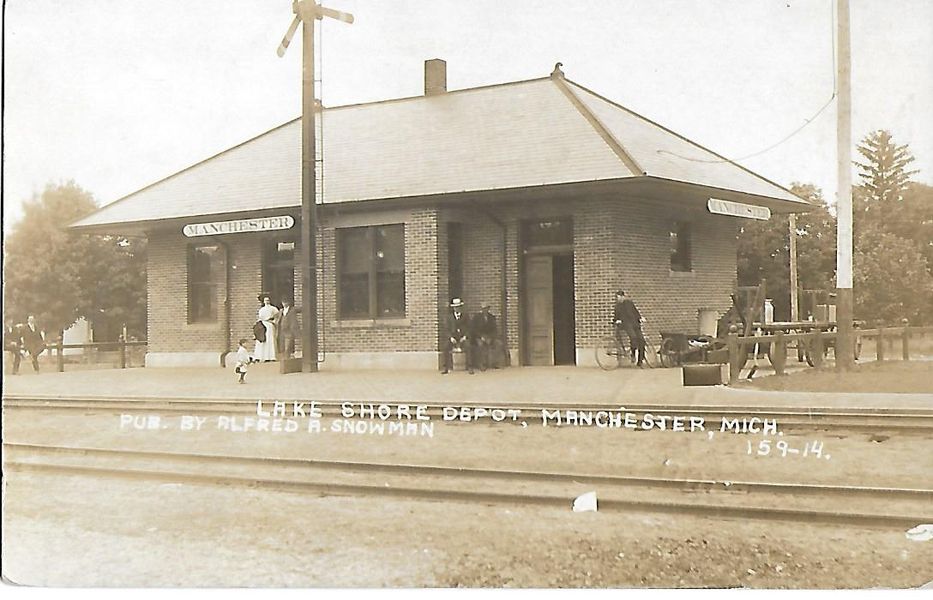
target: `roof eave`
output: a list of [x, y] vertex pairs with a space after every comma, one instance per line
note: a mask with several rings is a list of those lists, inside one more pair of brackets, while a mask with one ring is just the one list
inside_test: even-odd
[[[812, 203], [788, 191], [792, 195], [800, 200], [794, 200], [758, 194], [742, 190], [731, 189], [664, 178], [650, 175], [635, 179], [644, 183], [664, 185], [690, 190], [695, 193], [707, 196], [715, 195], [725, 199], [769, 208], [773, 213], [778, 214], [800, 213], [812, 211], [814, 207]], [[787, 191], [779, 187], [780, 191]]]

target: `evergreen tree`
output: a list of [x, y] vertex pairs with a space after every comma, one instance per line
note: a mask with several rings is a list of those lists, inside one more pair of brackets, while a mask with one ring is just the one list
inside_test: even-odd
[[907, 171], [907, 166], [915, 160], [907, 144], [899, 145], [894, 142], [892, 134], [886, 130], [877, 130], [867, 135], [856, 148], [866, 162], [855, 162], [861, 181], [855, 196], [858, 213], [874, 213], [880, 220], [889, 211], [892, 205], [902, 202], [904, 193], [907, 189], [911, 176], [919, 172], [915, 170]]

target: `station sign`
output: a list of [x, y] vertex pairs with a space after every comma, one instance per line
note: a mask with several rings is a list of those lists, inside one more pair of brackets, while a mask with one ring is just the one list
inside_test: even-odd
[[187, 237], [194, 237], [238, 233], [259, 232], [289, 229], [295, 225], [295, 219], [289, 215], [267, 217], [193, 224], [188, 224], [183, 227], [183, 234]]
[[758, 220], [769, 220], [771, 213], [769, 208], [713, 198], [709, 198], [707, 205], [709, 213]]

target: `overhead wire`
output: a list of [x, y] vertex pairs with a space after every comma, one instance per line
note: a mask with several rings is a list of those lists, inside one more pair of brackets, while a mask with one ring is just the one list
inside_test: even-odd
[[668, 154], [689, 161], [703, 163], [731, 163], [762, 155], [774, 149], [788, 141], [809, 125], [829, 107], [837, 97], [838, 88], [835, 65], [835, 43], [836, 17], [832, 2], [830, 3], [831, 13], [831, 44], [833, 83], [833, 90], [830, 97], [814, 114], [798, 127], [775, 143], [761, 150], [745, 155], [730, 159], [726, 158], [718, 159], [701, 159], [689, 157], [665, 150], [656, 150], [660, 154]]

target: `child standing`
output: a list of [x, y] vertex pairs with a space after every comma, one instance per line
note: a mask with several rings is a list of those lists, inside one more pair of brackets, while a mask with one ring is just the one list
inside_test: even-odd
[[237, 351], [237, 359], [235, 371], [238, 375], [238, 383], [245, 384], [245, 376], [247, 372], [247, 366], [250, 362], [250, 356], [246, 346], [248, 342], [244, 337], [239, 340], [239, 347]]

